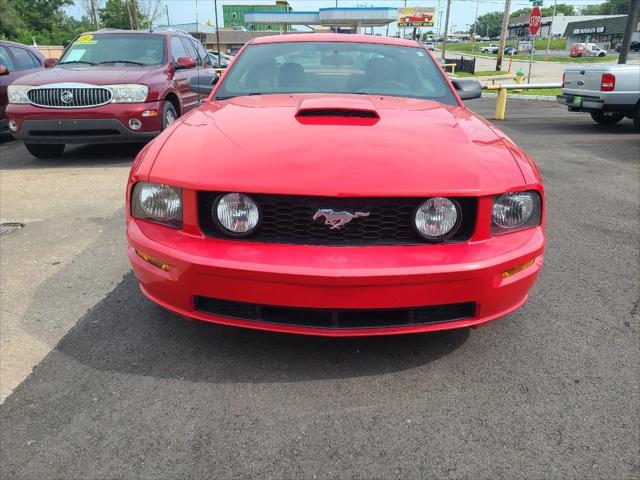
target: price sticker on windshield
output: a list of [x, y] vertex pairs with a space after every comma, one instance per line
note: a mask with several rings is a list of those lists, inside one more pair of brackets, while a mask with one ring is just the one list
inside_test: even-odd
[[83, 45], [90, 44], [96, 44], [97, 42], [92, 34], [88, 34], [78, 37], [78, 39], [73, 43], [75, 44], [79, 44]]

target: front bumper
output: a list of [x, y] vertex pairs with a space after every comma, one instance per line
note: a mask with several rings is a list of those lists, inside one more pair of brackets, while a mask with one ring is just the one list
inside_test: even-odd
[[[187, 234], [141, 220], [131, 219], [127, 225], [128, 255], [144, 294], [163, 307], [188, 318], [234, 326], [290, 333], [330, 336], [380, 335], [423, 332], [476, 326], [489, 322], [518, 308], [524, 303], [543, 263], [544, 236], [542, 226], [475, 242], [444, 245], [364, 247], [325, 247], [301, 245], [264, 244], [215, 239]], [[360, 328], [352, 324], [350, 328], [325, 328], [281, 322], [276, 318], [269, 321], [255, 321], [231, 316], [213, 315], [199, 308], [196, 299], [202, 297], [266, 306], [317, 309], [357, 310], [382, 309], [409, 309], [416, 307], [469, 303], [474, 303], [473, 314], [465, 318], [426, 324], [409, 324]], [[137, 251], [169, 265], [167, 272], [142, 258]], [[528, 268], [505, 278], [503, 272], [533, 260]]]
[[[145, 142], [161, 132], [162, 102], [147, 102], [135, 104], [109, 104], [93, 108], [62, 109], [37, 107], [32, 105], [10, 104], [7, 108], [7, 117], [17, 122], [18, 132], [12, 132], [13, 136], [28, 143], [42, 143], [46, 144], [57, 143], [106, 143]], [[142, 122], [142, 127], [138, 130], [133, 130], [127, 125], [131, 118], [136, 118]], [[156, 116], [150, 117], [144, 117], [142, 113], [149, 110], [158, 112]]]

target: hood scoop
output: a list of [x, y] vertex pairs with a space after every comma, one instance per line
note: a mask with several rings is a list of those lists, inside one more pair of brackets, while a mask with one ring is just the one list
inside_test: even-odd
[[366, 126], [375, 124], [381, 119], [373, 103], [369, 99], [363, 98], [356, 98], [344, 96], [328, 96], [324, 97], [306, 98], [302, 100], [295, 115], [298, 121], [303, 124], [326, 125], [362, 125]]

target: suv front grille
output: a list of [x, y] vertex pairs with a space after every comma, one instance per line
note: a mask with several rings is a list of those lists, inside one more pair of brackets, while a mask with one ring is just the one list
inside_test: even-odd
[[32, 105], [49, 108], [85, 108], [99, 106], [109, 103], [112, 99], [112, 93], [109, 89], [100, 87], [80, 88], [45, 88], [35, 88], [28, 91], [27, 96]]
[[[406, 245], [425, 244], [426, 242], [416, 231], [414, 223], [415, 210], [426, 198], [403, 197], [389, 198], [377, 198], [300, 196], [257, 194], [249, 194], [259, 207], [261, 212], [261, 221], [255, 233], [236, 240], [271, 243], [348, 246], [355, 245]], [[222, 238], [228, 238], [217, 226], [212, 215], [212, 208], [216, 200], [224, 192], [198, 192], [198, 206], [200, 227], [207, 236]], [[458, 197], [454, 199], [460, 204], [462, 216], [460, 226], [456, 233], [443, 243], [459, 243], [470, 239], [475, 227], [477, 207], [477, 198]], [[312, 219], [320, 209], [332, 209], [336, 211], [359, 212], [368, 212], [369, 216], [354, 219], [339, 229], [332, 229], [324, 223], [324, 218]]]

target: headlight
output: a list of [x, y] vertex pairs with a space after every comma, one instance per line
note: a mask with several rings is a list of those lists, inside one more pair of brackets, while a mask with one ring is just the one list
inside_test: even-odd
[[260, 214], [258, 207], [254, 201], [247, 195], [239, 193], [230, 193], [223, 196], [213, 205], [212, 214], [224, 231], [229, 234], [237, 236], [242, 236], [250, 234], [258, 225]]
[[541, 220], [541, 202], [539, 193], [532, 191], [525, 191], [523, 192], [516, 192], [495, 196], [493, 200], [492, 217], [492, 234], [498, 234], [505, 233], [539, 225]]
[[8, 103], [17, 104], [26, 104], [30, 103], [26, 92], [35, 87], [27, 85], [9, 85], [7, 90], [8, 98]]
[[173, 227], [178, 228], [182, 227], [182, 190], [168, 185], [145, 182], [138, 182], [134, 188], [132, 198], [132, 215], [137, 218], [147, 219]]
[[143, 102], [146, 100], [148, 93], [148, 86], [140, 84], [118, 84], [114, 85], [103, 85], [113, 92], [113, 96], [112, 103], [138, 103]]
[[454, 234], [460, 222], [459, 207], [453, 201], [443, 197], [435, 197], [427, 200], [420, 205], [417, 210], [415, 216], [415, 224], [418, 231], [422, 236], [428, 240], [435, 241], [442, 241]]

